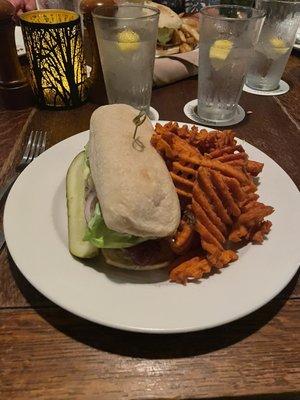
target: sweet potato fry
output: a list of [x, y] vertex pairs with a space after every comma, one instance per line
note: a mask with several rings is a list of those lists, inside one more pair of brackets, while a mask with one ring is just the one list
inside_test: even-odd
[[202, 155], [194, 155], [190, 156], [184, 153], [178, 153], [178, 159], [184, 163], [195, 164], [193, 165], [200, 166], [201, 161], [203, 157]]
[[180, 173], [184, 174], [184, 175], [187, 179], [191, 179], [193, 182], [195, 179], [197, 174], [197, 170], [194, 170], [194, 169], [182, 164], [183, 163], [177, 162], [173, 162], [172, 164], [172, 168], [177, 174]]
[[[264, 232], [268, 233], [268, 229], [271, 227], [270, 223], [263, 225], [263, 219], [267, 216], [273, 213], [274, 209], [261, 203], [255, 202], [251, 202], [252, 206], [251, 208], [246, 210], [238, 219], [233, 228], [229, 236], [229, 240], [233, 242], [239, 242], [244, 238], [255, 241], [260, 242], [261, 238], [263, 240]], [[259, 234], [260, 228], [262, 228], [262, 232], [263, 233]], [[250, 239], [252, 235], [253, 239]], [[255, 236], [256, 231], [257, 235]]]
[[245, 205], [242, 207], [242, 212], [244, 213], [252, 209], [253, 208], [258, 206], [260, 204], [255, 200], [251, 200], [253, 201], [250, 201]]
[[203, 275], [209, 273], [212, 267], [209, 263], [206, 258], [202, 257], [194, 257], [184, 262], [171, 270], [170, 274], [170, 278], [171, 282], [175, 282], [180, 283], [185, 285], [188, 280], [197, 280], [203, 277]]
[[156, 150], [164, 157], [165, 156], [168, 158], [174, 158], [174, 155], [171, 146], [164, 140], [159, 136], [157, 135], [153, 135], [151, 141], [151, 143]]
[[[195, 225], [195, 230], [200, 234], [202, 247], [204, 249], [210, 253], [212, 253], [216, 250], [224, 250], [222, 245], [218, 241], [208, 230], [201, 222], [197, 221]], [[213, 252], [212, 250], [211, 252], [212, 247], [210, 246], [206, 246], [206, 243], [211, 244], [214, 248]]]
[[225, 154], [219, 157], [215, 158], [217, 160], [226, 163], [232, 161], [239, 160], [241, 160], [245, 161], [248, 157], [246, 153], [236, 153], [232, 154]]
[[171, 247], [172, 251], [177, 254], [181, 254], [188, 251], [192, 241], [194, 230], [193, 231], [193, 226], [186, 221], [182, 219], [179, 226], [174, 238], [171, 242]]
[[220, 258], [220, 262], [224, 265], [228, 265], [227, 264], [238, 259], [238, 256], [236, 252], [232, 250], [226, 250], [221, 254]]
[[219, 217], [225, 225], [226, 224], [230, 225], [232, 224], [232, 220], [228, 213], [226, 209], [223, 205], [219, 197], [214, 188], [210, 179], [209, 172], [204, 168], [200, 168], [198, 172], [198, 178], [199, 186], [202, 187], [209, 199], [211, 204], [213, 204], [214, 210]]
[[[262, 170], [263, 164], [249, 159], [243, 147], [237, 144], [234, 132], [230, 130], [209, 132], [204, 129], [200, 130], [194, 125], [190, 130], [186, 124], [180, 128], [176, 122], [170, 122], [164, 125], [157, 124], [153, 137], [151, 142], [164, 159], [169, 170], [178, 194], [182, 211], [182, 220], [171, 244], [173, 251], [177, 256], [173, 262], [170, 277], [172, 281], [185, 284], [192, 279], [196, 280], [211, 272], [213, 268], [222, 268], [238, 258], [237, 253], [231, 250], [226, 250], [226, 244], [251, 241], [255, 243], [262, 243], [271, 228], [271, 222], [264, 219], [273, 212], [273, 208], [258, 202], [257, 183], [253, 178]], [[184, 218], [192, 212], [192, 219]], [[185, 33], [186, 40], [191, 37], [189, 33]]]
[[263, 241], [266, 235], [270, 232], [272, 224], [271, 221], [270, 221], [266, 220], [268, 221], [263, 221], [261, 225], [255, 231], [250, 237], [250, 239], [252, 242], [261, 244]]
[[226, 225], [225, 225], [215, 212], [207, 197], [204, 193], [200, 188], [198, 184], [194, 184], [193, 194], [193, 198], [202, 208], [206, 213], [208, 217], [215, 226], [225, 235], [227, 231]]
[[190, 135], [190, 130], [189, 130], [187, 125], [183, 125], [182, 127], [177, 127], [175, 130], [173, 127], [171, 131], [177, 135], [181, 138], [187, 140]]
[[245, 200], [246, 195], [242, 189], [239, 183], [235, 178], [223, 177], [224, 180], [232, 194], [236, 201], [237, 201], [241, 202]]
[[247, 228], [245, 226], [241, 225], [236, 225], [238, 226], [234, 226], [232, 231], [230, 232], [228, 240], [234, 243], [238, 243], [239, 242], [247, 236], [248, 232]]
[[236, 151], [238, 151], [242, 153], [244, 153], [244, 150], [242, 146], [240, 145], [236, 145], [234, 146], [227, 146], [222, 148], [218, 148], [215, 150], [214, 150], [208, 154], [210, 158], [217, 158], [222, 156], [225, 154], [232, 154]]
[[218, 269], [223, 268], [223, 267], [228, 265], [229, 263], [238, 259], [238, 257], [235, 251], [229, 250], [225, 250], [223, 251], [216, 251], [216, 252], [212, 254], [207, 256], [209, 263]]
[[234, 146], [236, 145], [236, 141], [234, 137], [235, 135], [233, 131], [229, 130], [225, 130], [221, 132], [219, 131], [214, 131], [217, 139], [216, 142], [216, 147], [214, 148], [220, 148], [228, 146]]
[[237, 169], [229, 165], [227, 165], [219, 161], [206, 158], [203, 157], [200, 162], [200, 165], [209, 168], [216, 170], [227, 176], [235, 178], [241, 183], [243, 184], [247, 184], [248, 183], [248, 179], [244, 173]]
[[259, 196], [257, 193], [249, 193], [251, 194], [246, 194], [246, 198], [241, 202], [241, 207], [242, 211], [244, 211], [243, 207], [244, 207], [249, 203], [253, 201], [254, 201], [258, 200]]
[[256, 161], [250, 160], [248, 160], [246, 164], [247, 173], [248, 171], [252, 176], [256, 176], [262, 171], [264, 164]]
[[169, 144], [172, 149], [173, 153], [177, 156], [179, 156], [183, 155], [187, 158], [202, 158], [201, 155], [197, 149], [173, 133], [171, 132], [164, 132], [161, 136], [163, 140], [164, 140]]
[[227, 186], [224, 182], [222, 177], [220, 173], [213, 170], [210, 173], [215, 187], [217, 188], [219, 196], [222, 200], [224, 202], [222, 203], [226, 205], [227, 212], [235, 217], [238, 217], [241, 213], [239, 206], [235, 202]]
[[190, 201], [192, 198], [192, 193], [184, 191], [184, 190], [177, 188], [176, 187], [176, 191], [179, 197], [181, 197], [186, 200]]
[[186, 190], [191, 191], [192, 191], [193, 187], [193, 182], [176, 174], [171, 171], [170, 174], [173, 180], [175, 186], [177, 186], [179, 183], [179, 187], [184, 187]]
[[249, 180], [247, 184], [243, 187], [244, 192], [248, 194], [251, 194], [256, 192], [257, 191], [257, 187], [255, 183], [251, 180]]
[[259, 206], [255, 207], [253, 207], [249, 210], [244, 213], [239, 217], [238, 222], [240, 225], [244, 225], [250, 227], [261, 221], [265, 217], [273, 213], [274, 211], [273, 207], [264, 205], [265, 204], [259, 203], [258, 202]]
[[207, 216], [205, 212], [199, 204], [195, 201], [193, 201], [192, 204], [192, 209], [196, 217], [197, 221], [198, 221], [205, 226], [208, 231], [221, 243], [225, 243], [225, 238], [222, 233], [218, 228], [219, 227], [215, 226]]
[[245, 160], [241, 159], [236, 159], [238, 160], [233, 160], [226, 162], [226, 165], [229, 165], [236, 168], [239, 168], [240, 170], [244, 168], [245, 166]]

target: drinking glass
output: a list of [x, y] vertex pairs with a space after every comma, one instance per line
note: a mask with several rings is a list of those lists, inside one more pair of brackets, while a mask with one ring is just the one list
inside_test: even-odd
[[293, 46], [300, 20], [300, 1], [284, 1], [256, 0], [256, 8], [266, 12], [266, 17], [259, 40], [255, 47], [255, 51], [250, 66], [246, 80], [247, 85], [255, 89], [268, 91], [277, 89]]
[[36, 5], [38, 10], [43, 9], [63, 9], [71, 11], [79, 12], [79, 4], [80, 0], [36, 0]]
[[117, 103], [123, 103], [131, 105], [137, 109], [149, 112], [152, 89], [154, 63], [158, 25], [159, 11], [155, 8], [139, 5], [126, 4], [117, 6], [101, 6], [94, 9], [93, 16], [94, 24], [100, 56], [108, 99], [110, 104]]
[[205, 7], [200, 10], [200, 30], [199, 53], [198, 82], [198, 101], [197, 112], [200, 118], [209, 122], [223, 122], [230, 121], [235, 115], [246, 75], [249, 62], [256, 42], [264, 20], [264, 12], [252, 8], [230, 5], [218, 5]]

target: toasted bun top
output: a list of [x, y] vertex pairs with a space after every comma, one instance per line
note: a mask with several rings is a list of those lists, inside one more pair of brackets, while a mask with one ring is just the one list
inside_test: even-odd
[[134, 146], [133, 140], [134, 126], [133, 120], [140, 112], [129, 105], [117, 104], [99, 107], [95, 110], [91, 118], [90, 125], [89, 157], [91, 172], [105, 223], [109, 228], [119, 232], [147, 238], [164, 237], [171, 235], [177, 228], [180, 220], [180, 209], [178, 197], [170, 175], [163, 160], [150, 143], [151, 137], [154, 131], [150, 121], [148, 117], [143, 124], [138, 127], [137, 136], [145, 147]]
[[146, 4], [147, 5], [154, 7], [160, 10], [159, 20], [158, 24], [158, 28], [163, 28], [178, 29], [182, 26], [182, 22], [179, 16], [172, 10], [168, 7], [164, 5], [149, 1], [147, 1]]

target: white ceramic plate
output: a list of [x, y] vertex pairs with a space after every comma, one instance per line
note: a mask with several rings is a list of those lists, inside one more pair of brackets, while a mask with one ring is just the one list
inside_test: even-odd
[[294, 49], [299, 50], [300, 50], [300, 43], [295, 43], [293, 47]]
[[23, 38], [22, 31], [20, 26], [16, 26], [15, 29], [15, 40], [17, 51], [18, 56], [21, 56], [26, 54], [26, 52]]
[[4, 220], [5, 235], [9, 250], [16, 264], [27, 280], [37, 289], [56, 304], [77, 315], [101, 324], [126, 330], [153, 333], [166, 333], [185, 332], [215, 327], [245, 316], [268, 302], [284, 288], [296, 272], [300, 261], [299, 238], [300, 214], [300, 195], [294, 184], [288, 176], [273, 160], [251, 145], [242, 143], [252, 159], [265, 163], [259, 188], [262, 201], [275, 207], [276, 212], [270, 217], [274, 225], [271, 232], [263, 245], [248, 245], [239, 251], [239, 260], [220, 272], [197, 284], [193, 283], [184, 286], [168, 282], [166, 271], [134, 272], [106, 266], [102, 261], [87, 263], [74, 259], [68, 251], [67, 238], [67, 215], [65, 197], [65, 179], [68, 166], [76, 154], [82, 150], [88, 139], [88, 132], [84, 132], [61, 142], [51, 148], [35, 160], [19, 177], [10, 193], [5, 207]]

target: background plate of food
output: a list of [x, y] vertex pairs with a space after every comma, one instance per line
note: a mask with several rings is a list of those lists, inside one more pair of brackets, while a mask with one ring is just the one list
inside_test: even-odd
[[[215, 327], [240, 318], [254, 311], [269, 301], [281, 291], [296, 273], [300, 259], [299, 249], [300, 203], [299, 191], [286, 173], [269, 157], [248, 143], [239, 141], [233, 146], [235, 140], [232, 134], [209, 133], [187, 125], [183, 128], [181, 123], [164, 126], [165, 122], [161, 121], [155, 132], [150, 129], [148, 120], [148, 132], [143, 136], [142, 129], [136, 138], [138, 165], [143, 163], [141, 144], [148, 147], [153, 133], [153, 145], [162, 154], [172, 173], [179, 197], [191, 200], [188, 182], [196, 178], [191, 166], [200, 161], [202, 170], [212, 168], [211, 177], [217, 179], [218, 172], [222, 173], [223, 182], [228, 183], [237, 197], [242, 196], [240, 189], [253, 193], [258, 187], [259, 201], [256, 205], [272, 224], [272, 228], [261, 219], [259, 232], [248, 229], [246, 225], [230, 225], [237, 239], [247, 234], [247, 238], [234, 249], [239, 259], [220, 269], [214, 268], [183, 286], [196, 271], [183, 268], [185, 275], [175, 275], [173, 281], [168, 268], [145, 271], [133, 271], [106, 264], [102, 256], [87, 260], [70, 255], [68, 240], [68, 223], [66, 199], [66, 175], [72, 161], [82, 151], [89, 140], [89, 131], [80, 133], [59, 143], [48, 150], [27, 167], [17, 180], [8, 197], [4, 215], [4, 227], [8, 248], [16, 264], [27, 280], [39, 291], [58, 305], [77, 315], [97, 323], [120, 329], [149, 333], [175, 333], [192, 331]], [[93, 175], [94, 181], [106, 185], [101, 196], [119, 196], [113, 185], [119, 182], [121, 194], [125, 189], [132, 202], [116, 202], [121, 205], [109, 212], [114, 219], [130, 208], [133, 218], [117, 219], [123, 231], [131, 232], [137, 219], [140, 224], [153, 216], [151, 206], [146, 202], [139, 202], [140, 196], [148, 196], [148, 188], [161, 189], [159, 183], [151, 180], [152, 170], [159, 171], [156, 163], [160, 163], [165, 179], [167, 170], [159, 156], [154, 167], [145, 160], [145, 166], [139, 170], [145, 180], [135, 180], [133, 186], [147, 183], [139, 194], [136, 187], [128, 187], [128, 176], [137, 172], [135, 168], [126, 168], [119, 157], [113, 162], [114, 152], [109, 143], [120, 140], [120, 148], [124, 147], [125, 129], [129, 122], [122, 110], [118, 110], [118, 119], [101, 117], [101, 130], [109, 129], [108, 140], [91, 151], [93, 155], [91, 169], [102, 156], [97, 149], [106, 147], [105, 160], [107, 177]], [[252, 186], [244, 185], [242, 175], [231, 176], [236, 165], [243, 163], [249, 156], [248, 175], [258, 173], [264, 162], [264, 167], [258, 182], [256, 177]], [[161, 211], [161, 203], [157, 200], [156, 205], [160, 210], [159, 216], [170, 227], [177, 220], [174, 212], [166, 212], [168, 202]], [[214, 208], [221, 198], [226, 211], [238, 212], [224, 195], [225, 191], [218, 191], [220, 197], [210, 203]], [[202, 204], [200, 196], [196, 205], [197, 218], [193, 223], [209, 227], [209, 221], [201, 220], [201, 210], [197, 213], [197, 207]], [[209, 257], [210, 246], [207, 251], [207, 258], [201, 255], [201, 268], [214, 261]], [[125, 238], [109, 230], [110, 240], [118, 243]], [[204, 191], [203, 203], [210, 195], [205, 183], [199, 189]], [[172, 157], [185, 158], [186, 164], [178, 165], [178, 159], [171, 162]], [[194, 149], [202, 147], [204, 153], [210, 152], [210, 156], [198, 154]], [[254, 214], [258, 217], [257, 210], [247, 214], [249, 224]], [[182, 220], [189, 221], [193, 219], [188, 213], [181, 216]], [[261, 242], [267, 232], [267, 237], [262, 244], [251, 244], [249, 240]], [[212, 244], [218, 248], [222, 239], [212, 240]], [[148, 228], [148, 223], [140, 228], [141, 236]], [[138, 237], [126, 236], [126, 240], [136, 241]], [[201, 243], [211, 240], [202, 234]], [[99, 217], [100, 229], [107, 229]], [[157, 236], [157, 225], [151, 225]], [[223, 149], [236, 147], [228, 153]], [[112, 161], [116, 168], [108, 168]], [[215, 223], [222, 226], [222, 218]], [[210, 151], [217, 144], [219, 149]], [[227, 261], [218, 259], [225, 265]], [[127, 182], [122, 188], [121, 182]]]
[[296, 35], [296, 37], [295, 42], [293, 47], [295, 48], [293, 49], [300, 50], [300, 28], [298, 28]]
[[199, 18], [195, 15], [188, 15], [183, 13], [179, 15], [168, 7], [164, 5], [152, 2], [148, 2], [145, 4], [158, 8], [160, 11], [158, 26], [158, 34], [156, 52], [156, 57], [164, 57], [182, 53], [186, 53], [194, 50], [198, 47], [199, 37]]

